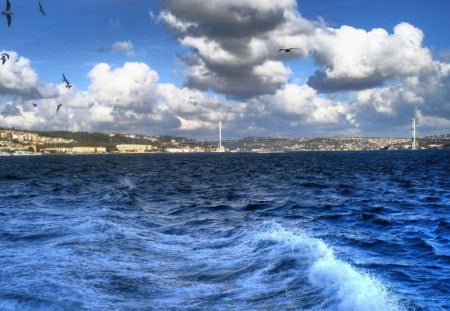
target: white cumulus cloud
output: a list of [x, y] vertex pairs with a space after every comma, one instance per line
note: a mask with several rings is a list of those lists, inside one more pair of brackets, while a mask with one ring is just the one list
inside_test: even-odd
[[311, 53], [317, 62], [325, 67], [323, 71], [319, 71], [309, 79], [309, 84], [319, 90], [324, 91], [333, 91], [371, 88], [377, 86], [390, 79], [398, 77], [404, 77], [416, 75], [430, 68], [432, 64], [432, 59], [430, 51], [422, 46], [423, 34], [421, 30], [407, 23], [401, 23], [394, 28], [394, 32], [390, 35], [385, 29], [375, 29], [367, 31], [343, 25], [340, 29], [320, 29], [309, 40]]
[[18, 55], [15, 51], [1, 51], [2, 55], [4, 52], [10, 56], [3, 65], [0, 65], [0, 95], [17, 95], [31, 97], [39, 97], [43, 95], [48, 96], [52, 96], [56, 94], [56, 89], [51, 86], [45, 86], [40, 82], [37, 74], [31, 66], [31, 63], [29, 59]]

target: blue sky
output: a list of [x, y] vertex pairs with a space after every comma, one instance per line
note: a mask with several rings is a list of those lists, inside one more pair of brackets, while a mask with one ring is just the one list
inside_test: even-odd
[[[0, 20], [1, 31], [0, 50], [11, 57], [0, 69], [0, 126], [44, 130], [124, 131], [151, 134], [172, 134], [204, 139], [215, 138], [218, 121], [222, 119], [225, 137], [235, 138], [253, 135], [280, 136], [409, 136], [410, 118], [416, 117], [419, 136], [450, 132], [450, 37], [446, 34], [450, 28], [450, 2], [443, 0], [403, 0], [389, 1], [345, 0], [339, 1], [323, 0], [237, 1], [163, 0], [159, 1], [127, 0], [84, 0], [72, 1], [40, 0], [48, 16], [43, 16], [38, 10], [38, 1], [12, 0], [13, 23], [9, 28], [3, 15]], [[74, 86], [67, 90], [61, 80], [63, 72]], [[297, 47], [292, 53], [275, 52], [282, 47]], [[56, 115], [55, 108], [60, 102], [64, 106]]]

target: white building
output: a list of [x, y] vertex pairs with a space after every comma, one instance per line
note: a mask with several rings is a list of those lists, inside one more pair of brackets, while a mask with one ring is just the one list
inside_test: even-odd
[[147, 152], [156, 151], [157, 148], [156, 147], [152, 145], [132, 144], [118, 144], [120, 145], [116, 145], [116, 147], [120, 153], [142, 153]]

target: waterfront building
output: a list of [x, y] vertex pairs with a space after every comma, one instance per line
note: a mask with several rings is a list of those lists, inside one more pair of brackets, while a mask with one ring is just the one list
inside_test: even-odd
[[156, 147], [152, 145], [134, 144], [119, 144], [115, 146], [119, 152], [120, 153], [140, 153], [156, 151], [157, 148]]

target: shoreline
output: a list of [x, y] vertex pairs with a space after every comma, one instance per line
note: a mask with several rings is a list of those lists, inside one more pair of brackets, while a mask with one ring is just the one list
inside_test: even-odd
[[347, 153], [362, 152], [399, 152], [422, 151], [450, 150], [443, 148], [433, 148], [431, 149], [403, 150], [370, 149], [354, 150], [304, 150], [286, 151], [282, 150], [264, 151], [225, 151], [221, 152], [213, 151], [185, 152], [182, 151], [178, 152], [166, 152], [162, 151], [154, 152], [113, 152], [91, 153], [47, 153], [35, 152], [23, 153], [25, 152], [17, 153], [6, 153], [4, 152], [0, 153], [0, 157], [26, 157], [30, 156], [34, 157], [39, 156], [67, 156], [102, 155], [136, 155], [159, 154], [273, 154], [296, 153], [326, 152], [343, 152]]

